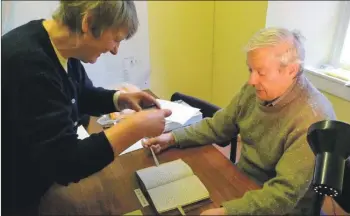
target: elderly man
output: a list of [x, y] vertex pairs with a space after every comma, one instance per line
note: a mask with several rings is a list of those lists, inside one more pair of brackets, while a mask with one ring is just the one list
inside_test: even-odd
[[142, 104], [146, 106], [157, 103], [153, 97], [143, 92], [126, 93], [94, 87], [90, 82], [81, 62], [94, 63], [100, 55], [109, 52], [116, 56], [120, 42], [133, 36], [137, 30], [138, 20], [134, 3], [130, 1], [60, 1], [59, 7], [53, 16], [53, 20], [37, 20], [31, 21], [11, 31], [2, 37], [2, 142], [2, 151], [4, 156], [2, 174], [4, 196], [2, 208], [6, 216], [16, 212], [20, 215], [29, 215], [28, 208], [37, 205], [41, 197], [54, 182], [66, 185], [72, 182], [76, 182], [100, 170], [110, 163], [114, 158], [131, 145], [143, 137], [160, 135], [164, 129], [165, 123], [165, 117], [170, 115], [170, 111], [160, 109], [139, 112], [117, 125], [103, 132], [93, 135], [83, 140], [79, 140], [76, 133], [79, 118], [82, 114], [97, 115], [118, 111], [118, 108], [129, 108], [140, 111]]
[[157, 152], [172, 146], [184, 147], [188, 146], [209, 144], [228, 140], [239, 133], [241, 137], [242, 146], [240, 159], [236, 166], [262, 185], [262, 189], [247, 192], [242, 198], [229, 201], [222, 204], [223, 208], [209, 209], [201, 214], [206, 215], [244, 215], [303, 214], [310, 215], [313, 199], [312, 191], [308, 190], [312, 178], [314, 162], [314, 156], [307, 143], [306, 136], [308, 128], [312, 123], [325, 119], [335, 119], [335, 114], [330, 103], [303, 75], [304, 48], [299, 34], [278, 28], [268, 28], [260, 31], [251, 38], [246, 48], [247, 54], [247, 64], [250, 74], [248, 82], [234, 98], [226, 108], [220, 110], [211, 118], [207, 118], [196, 124], [148, 140], [144, 145], [153, 148]]

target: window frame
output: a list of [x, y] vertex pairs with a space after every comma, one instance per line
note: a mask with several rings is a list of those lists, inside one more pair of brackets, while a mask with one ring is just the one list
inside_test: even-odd
[[[309, 66], [305, 66], [305, 74], [308, 79], [314, 84], [316, 88], [336, 96], [350, 102], [350, 81], [345, 81], [329, 75], [323, 73], [321, 69]], [[338, 18], [339, 21], [335, 33], [333, 40], [333, 45], [332, 50], [330, 54], [329, 65], [335, 68], [343, 68], [349, 70], [345, 65], [340, 65], [340, 58], [343, 47], [348, 26], [350, 25], [350, 13], [347, 11], [350, 11], [350, 1], [342, 1], [340, 7], [340, 12]]]
[[333, 40], [333, 48], [331, 54], [330, 61], [329, 63], [336, 68], [342, 67], [344, 66], [340, 64], [340, 60], [341, 54], [345, 40], [346, 35], [348, 26], [350, 29], [350, 12], [349, 14], [350, 8], [350, 1], [342, 1], [340, 11], [338, 19], [339, 20]]

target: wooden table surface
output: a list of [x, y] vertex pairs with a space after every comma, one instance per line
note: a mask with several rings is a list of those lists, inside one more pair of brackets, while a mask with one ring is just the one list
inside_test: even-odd
[[[117, 157], [111, 164], [99, 172], [84, 179], [77, 183], [72, 183], [67, 187], [54, 184], [42, 199], [39, 212], [44, 215], [119, 215], [140, 209], [144, 215], [154, 215], [155, 211], [149, 206], [143, 208], [135, 195], [134, 190], [139, 188], [135, 175], [135, 171], [146, 167], [153, 166], [154, 162], [150, 151], [146, 149], [142, 149]], [[184, 160], [192, 169], [195, 175], [197, 175], [209, 191], [212, 202], [195, 209], [185, 212], [189, 215], [197, 215], [201, 212], [207, 209], [220, 206], [222, 202], [242, 197], [246, 191], [260, 188], [255, 183], [242, 173], [225, 157], [215, 148], [211, 144], [207, 146], [183, 149], [172, 149], [164, 152], [158, 155], [158, 159], [160, 163], [171, 161], [180, 158]], [[89, 132], [98, 132], [103, 129], [96, 123], [96, 119], [92, 118], [89, 128]]]

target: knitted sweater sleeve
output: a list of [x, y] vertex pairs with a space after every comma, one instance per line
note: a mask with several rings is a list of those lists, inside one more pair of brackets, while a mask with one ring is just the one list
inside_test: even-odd
[[180, 147], [218, 143], [229, 141], [233, 135], [238, 133], [238, 128], [236, 122], [237, 115], [240, 109], [239, 103], [246, 86], [244, 86], [241, 90], [231, 101], [228, 106], [216, 112], [212, 118], [206, 118], [199, 122], [190, 126], [183, 128], [178, 129], [172, 132], [175, 138], [176, 142]]

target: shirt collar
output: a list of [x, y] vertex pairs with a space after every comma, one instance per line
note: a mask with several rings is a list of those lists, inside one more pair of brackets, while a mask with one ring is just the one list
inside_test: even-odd
[[298, 79], [295, 79], [291, 86], [280, 96], [276, 98], [271, 101], [264, 101], [263, 104], [265, 106], [270, 107], [274, 106], [284, 98], [291, 92], [293, 88], [296, 83], [296, 80]]

